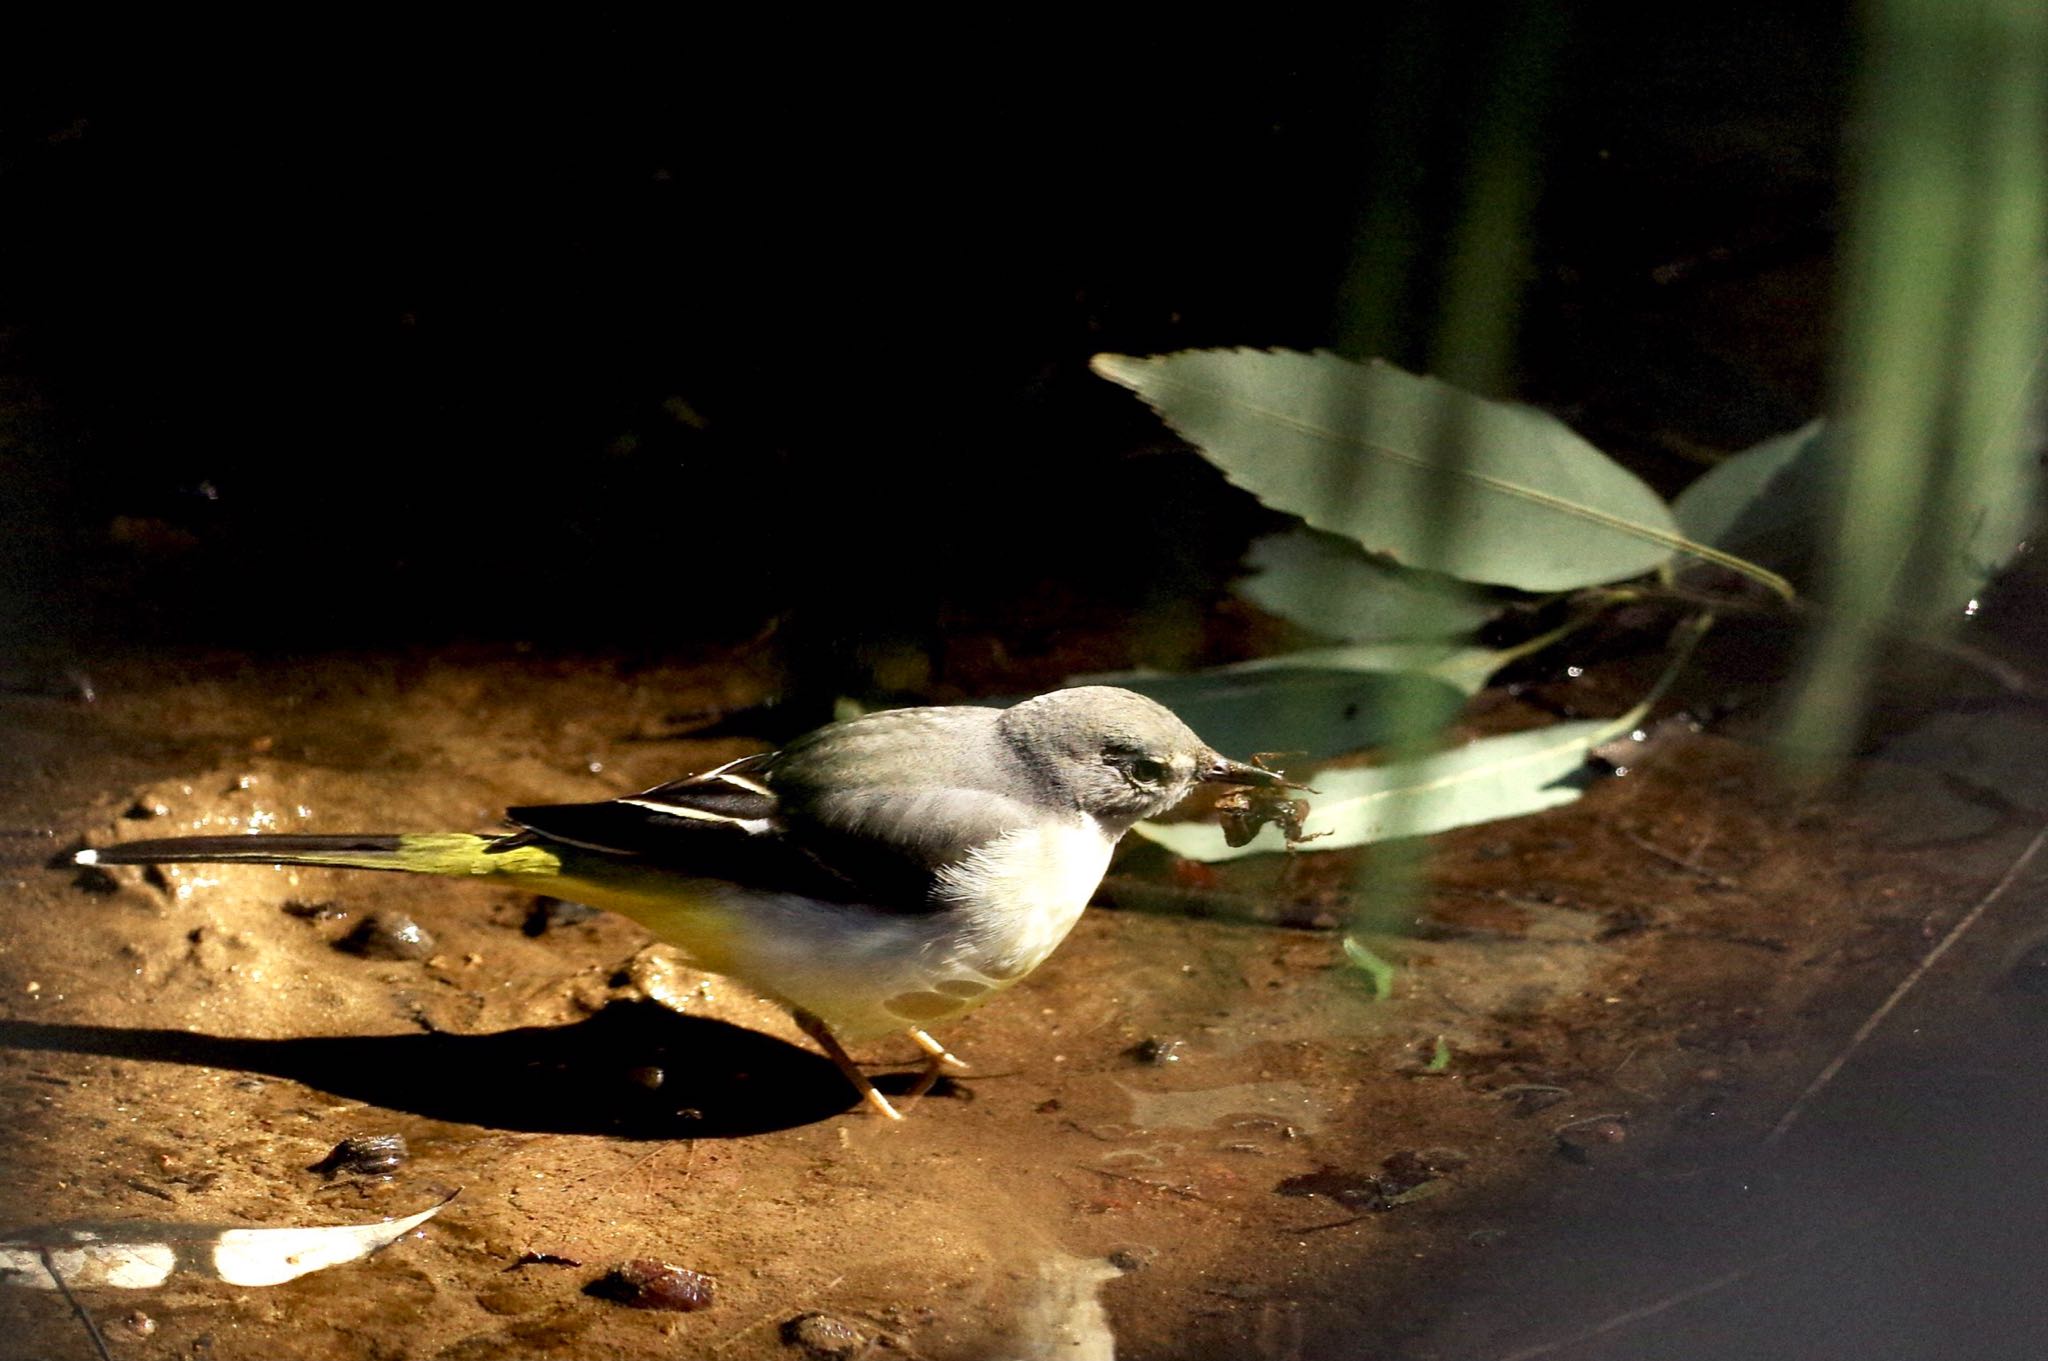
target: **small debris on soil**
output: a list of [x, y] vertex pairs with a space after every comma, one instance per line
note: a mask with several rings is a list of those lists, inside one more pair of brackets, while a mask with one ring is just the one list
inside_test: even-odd
[[1143, 1269], [1151, 1264], [1158, 1254], [1155, 1249], [1141, 1245], [1123, 1245], [1111, 1250], [1106, 1259], [1110, 1265], [1125, 1273]]
[[585, 1286], [585, 1294], [635, 1308], [684, 1312], [692, 1312], [709, 1307], [714, 1300], [715, 1282], [710, 1276], [653, 1259], [632, 1259]]
[[337, 1144], [324, 1158], [306, 1168], [330, 1179], [343, 1174], [380, 1177], [392, 1176], [409, 1157], [409, 1150], [402, 1134], [351, 1135]]
[[170, 812], [169, 807], [159, 802], [137, 799], [126, 808], [121, 815], [124, 819], [140, 821], [165, 816]]
[[281, 910], [288, 915], [308, 921], [325, 921], [346, 919], [350, 914], [349, 910], [333, 900], [305, 901], [292, 898], [281, 904]]
[[106, 868], [96, 866], [80, 866], [72, 880], [72, 887], [96, 896], [109, 896], [119, 893], [121, 886], [119, 882]]
[[1299, 1175], [1282, 1180], [1274, 1189], [1283, 1196], [1322, 1196], [1350, 1208], [1365, 1210], [1378, 1210], [1386, 1208], [1386, 1194], [1375, 1174], [1359, 1174], [1326, 1165], [1314, 1172]]
[[521, 930], [524, 935], [537, 938], [549, 931], [590, 920], [600, 915], [596, 909], [557, 898], [542, 895], [534, 898], [522, 923]]
[[528, 1251], [523, 1254], [505, 1270], [510, 1271], [533, 1265], [579, 1267], [583, 1264], [580, 1260], [553, 1253]]
[[800, 1349], [807, 1357], [822, 1361], [849, 1361], [864, 1354], [871, 1346], [871, 1339], [862, 1329], [840, 1318], [821, 1312], [808, 1312], [786, 1320], [780, 1330], [783, 1343]]
[[2021, 993], [2034, 996], [2048, 995], [2048, 941], [2036, 945], [2025, 951], [2011, 968], [2009, 975], [2013, 987]]
[[129, 1311], [122, 1320], [123, 1326], [136, 1336], [146, 1338], [154, 1334], [157, 1329], [157, 1321], [139, 1309]]
[[1314, 1172], [1286, 1178], [1275, 1189], [1279, 1194], [1294, 1196], [1321, 1196], [1358, 1211], [1381, 1212], [1423, 1197], [1423, 1189], [1470, 1161], [1468, 1155], [1452, 1147], [1397, 1151], [1383, 1160], [1381, 1172], [1361, 1174], [1326, 1165]]
[[1577, 1163], [1590, 1163], [1598, 1152], [1606, 1148], [1624, 1143], [1628, 1136], [1625, 1118], [1614, 1115], [1602, 1115], [1571, 1122], [1554, 1130], [1559, 1154]]
[[434, 937], [404, 913], [374, 913], [366, 918], [353, 930], [336, 943], [337, 948], [367, 958], [399, 960], [422, 960], [433, 954], [436, 946]]
[[82, 839], [76, 839], [64, 845], [44, 862], [45, 868], [53, 870], [71, 870], [74, 866], [77, 853], [88, 848], [88, 843]]
[[1512, 1105], [1517, 1116], [1527, 1116], [1557, 1104], [1570, 1096], [1569, 1089], [1561, 1086], [1537, 1083], [1519, 1083], [1499, 1088], [1494, 1094]]
[[1177, 1064], [1185, 1057], [1186, 1043], [1182, 1038], [1153, 1036], [1145, 1038], [1126, 1052], [1139, 1063], [1158, 1066]]
[[1404, 1150], [1388, 1156], [1382, 1163], [1385, 1175], [1381, 1179], [1383, 1183], [1391, 1180], [1405, 1183], [1410, 1188], [1466, 1166], [1471, 1158], [1460, 1149], [1446, 1147], [1431, 1147], [1417, 1150]]

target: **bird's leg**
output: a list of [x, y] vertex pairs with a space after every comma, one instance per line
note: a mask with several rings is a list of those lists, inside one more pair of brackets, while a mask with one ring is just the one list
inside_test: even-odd
[[800, 1029], [814, 1040], [873, 1109], [882, 1116], [891, 1120], [902, 1120], [902, 1115], [871, 1083], [820, 1019], [802, 1011], [793, 1011], [793, 1018]]
[[958, 1072], [968, 1071], [970, 1067], [919, 1027], [908, 1027], [906, 1033], [928, 1056], [926, 1068], [918, 1080], [904, 1096], [906, 1109], [929, 1092], [948, 1069]]
[[970, 1071], [970, 1065], [953, 1054], [921, 1028], [911, 1027], [905, 1032], [930, 1058], [935, 1068], [948, 1068], [960, 1072]]

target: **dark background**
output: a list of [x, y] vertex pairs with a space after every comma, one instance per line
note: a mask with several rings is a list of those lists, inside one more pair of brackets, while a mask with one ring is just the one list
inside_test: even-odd
[[1819, 404], [1849, 44], [1833, 6], [1620, 20], [1602, 11], [1455, 6], [1455, 14], [1365, 16], [1343, 28], [1130, 37], [1046, 25], [713, 35], [693, 22], [516, 35], [241, 33], [249, 59], [168, 47], [142, 87], [98, 73], [19, 86], [0, 135], [0, 363], [7, 379], [5, 623], [18, 636], [287, 648], [489, 640], [683, 650], [756, 636], [770, 621], [835, 666], [849, 638], [918, 637], [953, 620], [1148, 610], [1215, 597], [1261, 517], [1126, 395], [1086, 373], [1089, 354], [1227, 344], [1342, 348], [1426, 368], [1480, 110], [1505, 89], [1540, 191], [1521, 280], [1517, 357], [1501, 392], [1544, 403], [1667, 489], [1722, 452], [1797, 424]]

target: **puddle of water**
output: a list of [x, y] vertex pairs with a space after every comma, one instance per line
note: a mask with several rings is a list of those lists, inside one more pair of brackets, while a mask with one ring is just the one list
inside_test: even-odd
[[1143, 1129], [1168, 1128], [1203, 1129], [1219, 1125], [1234, 1117], [1241, 1119], [1264, 1117], [1302, 1132], [1317, 1132], [1325, 1126], [1334, 1108], [1330, 1100], [1301, 1082], [1240, 1083], [1212, 1088], [1170, 1091], [1142, 1090], [1123, 1083], [1116, 1084], [1130, 1100], [1132, 1121]]

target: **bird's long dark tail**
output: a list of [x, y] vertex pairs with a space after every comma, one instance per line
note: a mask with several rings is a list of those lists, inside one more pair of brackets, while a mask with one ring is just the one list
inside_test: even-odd
[[467, 832], [381, 835], [228, 835], [139, 840], [79, 851], [74, 858], [80, 865], [200, 863], [283, 864], [411, 872], [455, 877], [501, 875], [518, 877], [555, 874], [561, 865], [555, 852], [530, 842], [521, 835], [485, 836]]

